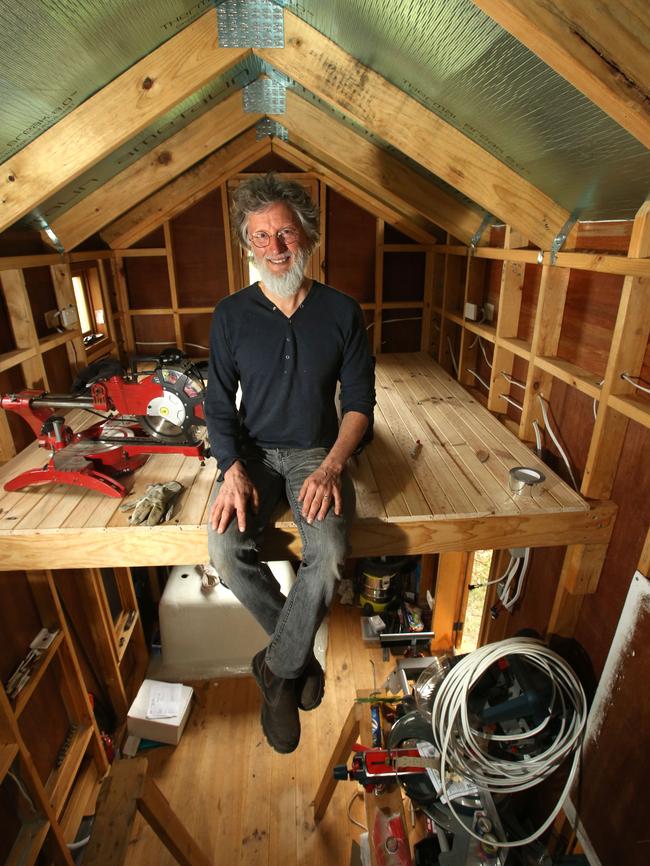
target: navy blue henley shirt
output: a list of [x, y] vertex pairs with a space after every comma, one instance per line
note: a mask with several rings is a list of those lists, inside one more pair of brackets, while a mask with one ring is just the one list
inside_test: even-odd
[[[256, 283], [220, 301], [213, 314], [210, 342], [210, 356], [205, 411], [211, 449], [223, 474], [241, 455], [241, 445], [247, 440], [265, 448], [295, 448], [332, 447], [338, 435], [338, 417], [335, 404], [336, 381], [341, 382], [340, 403], [342, 413], [357, 411], [372, 419], [375, 398], [373, 366], [362, 311], [354, 299], [322, 283], [314, 282], [305, 300], [290, 318], [273, 305]], [[234, 406], [238, 383], [243, 391], [239, 414]]]

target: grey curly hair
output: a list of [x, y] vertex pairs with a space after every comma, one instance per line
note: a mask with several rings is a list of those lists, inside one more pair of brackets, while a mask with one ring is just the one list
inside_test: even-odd
[[319, 211], [305, 188], [299, 182], [281, 179], [275, 172], [270, 172], [265, 175], [254, 177], [241, 183], [234, 192], [231, 210], [231, 225], [234, 237], [246, 249], [250, 248], [248, 237], [248, 222], [251, 214], [262, 212], [275, 203], [283, 203], [291, 207], [298, 218], [308, 240], [308, 251], [312, 252], [320, 239], [319, 222]]

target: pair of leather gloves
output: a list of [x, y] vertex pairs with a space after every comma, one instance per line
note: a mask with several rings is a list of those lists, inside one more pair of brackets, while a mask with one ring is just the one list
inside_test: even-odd
[[144, 525], [153, 526], [168, 521], [171, 517], [176, 499], [183, 489], [182, 485], [176, 481], [171, 482], [150, 484], [144, 494], [138, 499], [120, 506], [121, 511], [134, 511], [128, 520], [131, 525]]

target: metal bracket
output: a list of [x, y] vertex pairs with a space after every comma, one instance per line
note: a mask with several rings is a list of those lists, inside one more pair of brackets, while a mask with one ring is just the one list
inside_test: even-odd
[[269, 0], [213, 0], [217, 11], [218, 36], [219, 48], [284, 48], [284, 20], [283, 7]]
[[243, 88], [243, 103], [245, 112], [277, 115], [285, 113], [286, 105], [286, 87], [281, 82], [265, 78], [260, 78]]
[[268, 118], [263, 118], [255, 125], [256, 133], [256, 140], [261, 140], [265, 137], [275, 137], [286, 142], [288, 139], [288, 131], [286, 128], [276, 121]]
[[569, 217], [560, 231], [553, 240], [550, 251], [550, 261], [551, 265], [556, 265], [557, 257], [561, 249], [574, 225], [578, 219], [580, 212], [579, 210], [575, 210]]
[[470, 240], [470, 248], [472, 252], [475, 250], [484, 232], [493, 219], [492, 213], [486, 212], [478, 228]]

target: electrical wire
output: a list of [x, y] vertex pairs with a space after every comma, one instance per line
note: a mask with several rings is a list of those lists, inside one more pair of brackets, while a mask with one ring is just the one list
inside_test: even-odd
[[[504, 584], [497, 589], [497, 594], [504, 608], [509, 612], [513, 610], [522, 593], [524, 581], [528, 569], [531, 553], [531, 549], [526, 547], [523, 558], [515, 558], [515, 567], [509, 577]], [[511, 595], [511, 588], [516, 576], [516, 589]], [[520, 572], [517, 574], [518, 567], [520, 562], [522, 563]]]
[[[574, 672], [564, 660], [541, 642], [525, 638], [511, 638], [478, 649], [461, 658], [442, 681], [434, 700], [431, 719], [433, 738], [441, 757], [440, 772], [442, 793], [451, 812], [459, 823], [463, 823], [448, 794], [447, 771], [459, 773], [482, 789], [494, 794], [514, 793], [532, 788], [546, 779], [573, 755], [572, 765], [564, 789], [551, 813], [541, 826], [525, 839], [493, 843], [500, 848], [513, 848], [533, 842], [550, 827], [562, 807], [574, 781], [580, 760], [580, 751], [587, 715], [587, 709], [584, 691]], [[496, 734], [472, 727], [468, 705], [468, 699], [473, 688], [489, 668], [506, 656], [523, 655], [529, 664], [545, 674], [553, 684], [547, 715], [536, 728], [515, 733]], [[547, 731], [559, 718], [559, 725], [549, 745], [543, 746], [539, 754], [528, 754], [525, 760], [512, 760], [512, 750], [521, 741], [529, 740]], [[507, 760], [490, 752], [490, 742], [502, 743], [509, 756]], [[466, 831], [480, 842], [481, 837], [465, 825]]]
[[7, 774], [14, 782], [23, 797], [27, 802], [34, 813], [37, 811], [33, 801], [20, 779], [12, 772], [8, 770]]
[[488, 392], [489, 390], [489, 385], [473, 370], [469, 368], [466, 368], [466, 371], [475, 377], [483, 386]]
[[568, 470], [572, 484], [575, 490], [579, 490], [579, 486], [576, 481], [574, 474], [567, 455], [554, 432], [550, 424], [548, 413], [545, 400], [539, 393], [537, 396], [541, 407], [545, 428], [559, 452]]
[[[626, 381], [634, 387], [646, 393], [650, 394], [650, 387], [646, 387], [643, 385], [638, 384], [638, 381], [647, 381], [639, 377], [633, 377], [624, 372], [620, 377]], [[636, 379], [637, 381], [633, 381]]]
[[489, 359], [488, 360], [487, 354], [480, 337], [479, 335], [478, 340], [479, 347], [482, 353], [486, 363], [489, 368], [492, 369], [492, 364]]
[[537, 420], [533, 420], [532, 425], [536, 441], [536, 450], [537, 456], [541, 457], [543, 452], [543, 446], [541, 434], [541, 429]]
[[458, 379], [459, 371], [454, 354], [450, 337], [447, 337], [447, 342], [452, 364], [456, 376]]
[[362, 795], [362, 791], [356, 791], [350, 800], [348, 804], [347, 811], [347, 816], [349, 821], [367, 833], [367, 827], [356, 819], [352, 817], [351, 812], [352, 804], [354, 803], [355, 799]]
[[503, 394], [498, 394], [499, 397], [507, 402], [512, 405], [520, 411], [523, 411], [523, 406], [519, 403], [507, 395]]
[[[422, 316], [416, 316], [412, 317], [395, 318], [386, 320], [382, 320], [381, 325], [394, 323], [412, 321], [422, 321]], [[375, 324], [373, 320], [366, 326], [366, 330], [370, 330]]]
[[508, 578], [512, 569], [517, 566], [516, 565], [519, 560], [511, 555], [508, 565], [502, 575], [498, 578], [481, 583], [470, 585], [470, 589], [475, 589], [497, 584]]
[[[597, 417], [599, 402], [600, 402], [598, 398], [593, 398], [593, 413], [594, 421], [596, 421]], [[605, 380], [601, 379], [599, 383], [598, 382], [600, 388], [603, 385]]]
[[509, 384], [514, 385], [523, 389], [526, 390], [526, 384], [516, 379], [504, 371], [500, 371], [503, 377]]

